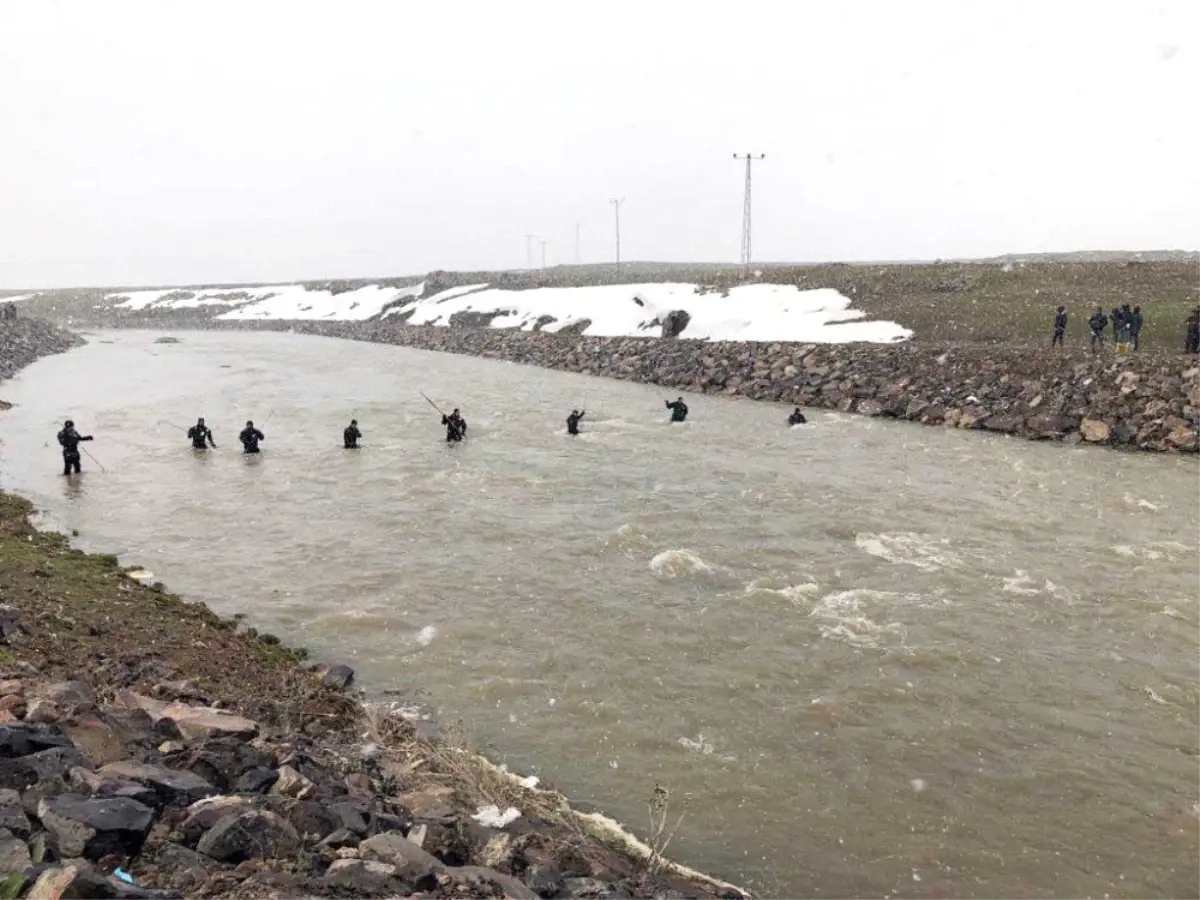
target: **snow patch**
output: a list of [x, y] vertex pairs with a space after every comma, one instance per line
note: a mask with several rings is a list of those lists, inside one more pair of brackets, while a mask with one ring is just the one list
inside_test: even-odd
[[378, 317], [388, 303], [407, 297], [418, 297], [423, 290], [423, 284], [401, 288], [368, 285], [351, 291], [335, 294], [328, 290], [309, 290], [298, 284], [265, 286], [226, 286], [200, 289], [178, 288], [117, 293], [108, 295], [106, 300], [117, 301], [116, 307], [135, 311], [192, 309], [204, 306], [223, 306], [231, 308], [215, 318], [228, 320], [307, 320], [360, 321]]
[[490, 327], [532, 330], [540, 323], [542, 330], [553, 332], [588, 321], [581, 333], [592, 336], [661, 336], [661, 317], [676, 309], [686, 310], [691, 318], [682, 338], [737, 341], [806, 341], [827, 343], [868, 342], [889, 343], [906, 339], [913, 333], [892, 322], [865, 321], [865, 313], [850, 309], [850, 299], [833, 289], [801, 290], [793, 285], [759, 284], [736, 286], [725, 296], [715, 292], [700, 294], [694, 284], [653, 283], [563, 288], [541, 288], [525, 290], [455, 288], [416, 302], [410, 325], [447, 325], [455, 313], [497, 314]]
[[[590, 336], [661, 336], [663, 317], [673, 310], [685, 310], [690, 318], [681, 338], [726, 341], [783, 341], [825, 343], [893, 343], [911, 338], [912, 332], [893, 322], [868, 320], [864, 312], [850, 308], [851, 299], [833, 289], [801, 290], [793, 285], [749, 284], [732, 287], [726, 296], [716, 291], [701, 292], [697, 285], [685, 283], [651, 283], [578, 287], [552, 287], [518, 290], [495, 288], [485, 283], [453, 287], [419, 300], [424, 284], [399, 289], [370, 285], [335, 295], [326, 290], [308, 290], [301, 284], [160, 289], [109, 294], [107, 299], [128, 310], [160, 310], [220, 306], [229, 307], [216, 318], [227, 320], [301, 320], [359, 321], [407, 314], [409, 325], [448, 325], [455, 314], [470, 313], [489, 320], [489, 327], [556, 332], [574, 325]], [[386, 307], [399, 300], [412, 300], [400, 306]]]

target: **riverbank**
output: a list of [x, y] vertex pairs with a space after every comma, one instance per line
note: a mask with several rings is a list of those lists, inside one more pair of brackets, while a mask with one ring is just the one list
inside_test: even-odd
[[38, 531], [29, 523], [30, 503], [0, 492], [0, 872], [5, 896], [232, 897], [295, 896], [568, 897], [743, 896], [741, 891], [671, 865], [661, 855], [681, 808], [647, 784], [655, 821], [669, 821], [647, 849], [601, 817], [579, 813], [554, 789], [512, 776], [425, 722], [363, 702], [347, 666], [313, 666], [274, 638], [177, 597], [110, 557], [75, 551], [63, 535]]
[[496, 329], [409, 326], [376, 322], [261, 322], [208, 327], [260, 328], [392, 344], [420, 349], [477, 356], [560, 370], [659, 385], [664, 388], [847, 412], [936, 426], [985, 431], [1027, 439], [1093, 444], [1160, 452], [1197, 453], [1197, 424], [1200, 419], [1200, 360], [1193, 356], [1159, 351], [1116, 357], [1109, 346], [1097, 354], [1078, 349], [909, 344], [883, 346], [691, 341], [644, 338], [604, 338]]

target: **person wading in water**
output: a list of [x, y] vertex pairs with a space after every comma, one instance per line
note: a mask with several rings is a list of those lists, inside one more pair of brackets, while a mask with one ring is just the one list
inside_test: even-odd
[[249, 454], [256, 454], [260, 452], [258, 445], [260, 441], [265, 440], [265, 435], [255, 427], [252, 421], [248, 420], [245, 428], [239, 433], [239, 439], [243, 446], [244, 453]]
[[211, 431], [206, 425], [204, 417], [200, 417], [195, 425], [187, 430], [186, 435], [192, 442], [193, 449], [202, 451], [207, 450], [210, 445], [212, 449], [216, 449], [215, 440]]
[[81, 474], [81, 458], [78, 443], [93, 440], [93, 435], [80, 435], [76, 429], [73, 420], [66, 420], [63, 429], [58, 433], [57, 439], [63, 449], [64, 475]]

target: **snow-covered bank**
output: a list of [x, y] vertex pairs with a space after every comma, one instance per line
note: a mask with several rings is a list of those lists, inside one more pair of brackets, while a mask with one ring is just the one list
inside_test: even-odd
[[664, 320], [672, 313], [687, 313], [673, 321], [685, 324], [678, 336], [699, 340], [894, 343], [911, 337], [913, 332], [891, 321], [867, 320], [864, 312], [852, 309], [850, 298], [833, 289], [801, 290], [794, 285], [754, 284], [737, 286], [724, 293], [690, 283], [650, 283], [504, 290], [485, 283], [457, 286], [423, 297], [424, 284], [403, 288], [368, 285], [340, 293], [297, 285], [160, 290], [110, 294], [105, 299], [120, 309], [135, 311], [179, 311], [213, 307], [213, 318], [224, 320], [297, 320], [364, 321], [397, 317], [413, 325], [447, 326], [461, 324], [504, 329], [557, 331], [568, 329], [596, 337], [662, 336]]
[[790, 341], [832, 343], [866, 342], [890, 343], [911, 337], [910, 331], [893, 322], [865, 321], [863, 312], [850, 309], [850, 299], [832, 289], [801, 290], [793, 285], [753, 284], [734, 287], [727, 294], [704, 292], [694, 284], [674, 283], [633, 284], [515, 290], [455, 288], [419, 301], [397, 312], [412, 312], [407, 321], [415, 325], [447, 325], [455, 313], [494, 314], [489, 327], [553, 331], [580, 325], [582, 334], [601, 337], [661, 336], [663, 317], [674, 310], [685, 310], [690, 318], [682, 336], [693, 339], [737, 341]]
[[227, 311], [215, 317], [230, 320], [247, 320], [264, 319], [362, 321], [379, 316], [390, 302], [419, 297], [424, 285], [397, 288], [368, 285], [355, 290], [338, 293], [322, 289], [313, 290], [299, 284], [251, 287], [231, 286], [198, 289], [182, 288], [117, 293], [108, 295], [105, 300], [116, 301], [117, 308], [136, 311], [197, 309], [204, 306], [229, 307]]

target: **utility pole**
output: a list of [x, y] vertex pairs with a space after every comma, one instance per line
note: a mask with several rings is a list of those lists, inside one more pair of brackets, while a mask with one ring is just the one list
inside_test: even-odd
[[752, 163], [755, 159], [760, 160], [765, 159], [765, 154], [747, 154], [740, 156], [736, 153], [732, 155], [735, 160], [745, 159], [746, 165], [743, 219], [741, 245], [741, 262], [744, 268], [744, 274], [748, 277], [751, 259], [751, 229]]
[[619, 209], [625, 198], [616, 199], [611, 197], [609, 201], [613, 205], [615, 217], [615, 230], [616, 240], [615, 265], [618, 272], [620, 271], [620, 220]]
[[547, 239], [541, 237], [540, 241], [541, 245], [541, 265], [543, 269], [546, 268], [546, 253]]
[[532, 240], [537, 236], [532, 234], [525, 234], [526, 244], [526, 269], [530, 271], [533, 267], [533, 263]]
[[575, 223], [575, 241], [574, 264], [579, 265], [581, 261], [580, 248], [580, 223]]

